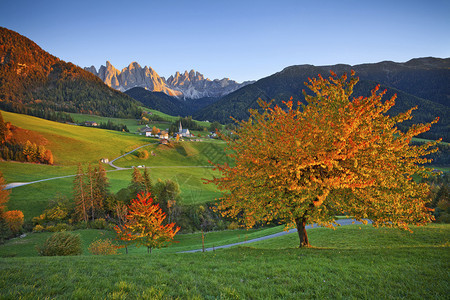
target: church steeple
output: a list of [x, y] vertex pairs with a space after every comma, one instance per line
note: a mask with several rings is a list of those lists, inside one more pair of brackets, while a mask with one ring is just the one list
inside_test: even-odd
[[180, 120], [179, 130], [180, 134], [182, 131], [182, 125]]

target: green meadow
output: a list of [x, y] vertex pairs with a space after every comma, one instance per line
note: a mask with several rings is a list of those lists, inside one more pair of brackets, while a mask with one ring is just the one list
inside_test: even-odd
[[[209, 179], [218, 174], [212, 167], [208, 161], [216, 163], [230, 162], [223, 152], [224, 143], [220, 141], [207, 139], [202, 142], [181, 142], [175, 147], [159, 145], [157, 140], [134, 134], [58, 123], [24, 115], [2, 112], [4, 119], [19, 127], [37, 132], [43, 136], [48, 142], [46, 147], [52, 150], [55, 158], [55, 166], [13, 162], [0, 162], [0, 169], [7, 183], [24, 182], [30, 182], [77, 174], [77, 163], [82, 163], [84, 170], [90, 162], [95, 168], [100, 158], [107, 158], [111, 160], [142, 145], [153, 143], [149, 147], [140, 148], [154, 154], [145, 159], [140, 159], [135, 152], [116, 161], [116, 165], [122, 167], [129, 167], [143, 165], [149, 168], [149, 172], [153, 182], [170, 179], [178, 183], [180, 187], [183, 204], [197, 204], [214, 201], [220, 194], [213, 185], [205, 185], [203, 179]], [[72, 184], [74, 177], [67, 177], [30, 184], [11, 189], [10, 200], [8, 204], [8, 210], [22, 210], [27, 221], [42, 213], [47, 206], [48, 202], [56, 197], [63, 196], [70, 198], [72, 194]], [[110, 165], [104, 164], [110, 184], [110, 190], [115, 193], [129, 185], [132, 171], [128, 170], [115, 171]], [[79, 114], [87, 120], [89, 116]], [[106, 121], [100, 117], [97, 121]]]
[[[177, 252], [202, 248], [202, 233], [176, 234], [175, 243], [166, 248], [156, 249], [148, 255], [146, 248], [129, 247], [129, 255], [122, 249], [115, 256], [94, 256], [87, 251], [89, 246], [94, 240], [115, 237], [114, 231], [87, 229], [73, 231], [80, 234], [83, 244], [83, 255], [71, 257], [39, 257], [36, 249], [53, 233], [27, 233], [26, 237], [12, 239], [0, 246], [0, 299], [7, 299], [214, 299], [399, 299], [448, 299], [450, 274], [450, 225], [431, 224], [425, 227], [413, 227], [413, 232], [359, 225], [344, 226], [337, 229], [315, 228], [307, 230], [312, 248], [297, 249], [298, 235], [292, 234], [240, 246], [203, 253], [179, 253]], [[225, 144], [220, 141], [206, 139], [202, 142], [184, 141], [173, 147], [157, 144], [156, 140], [133, 134], [57, 123], [28, 116], [2, 112], [4, 119], [17, 126], [38, 132], [48, 141], [47, 147], [53, 151], [55, 162], [54, 166], [0, 161], [0, 170], [8, 182], [28, 182], [75, 174], [79, 162], [85, 169], [90, 162], [94, 167], [102, 157], [112, 159], [140, 146], [153, 143], [140, 149], [151, 154], [145, 159], [140, 159], [136, 152], [117, 160], [115, 164], [121, 167], [146, 166], [153, 182], [170, 179], [180, 184], [182, 204], [200, 204], [213, 201], [221, 195], [214, 186], [204, 184], [204, 180], [219, 175], [208, 162], [219, 163], [230, 162], [223, 152]], [[73, 177], [65, 177], [12, 188], [8, 208], [22, 210], [27, 221], [42, 213], [50, 200], [58, 196], [71, 197]], [[282, 226], [245, 230], [230, 230], [204, 233], [205, 248], [244, 241], [282, 231]], [[132, 170], [116, 170], [105, 164], [110, 185], [110, 191], [115, 193], [130, 183]]]
[[[148, 254], [143, 248], [133, 252], [112, 256], [94, 256], [84, 252], [82, 256], [66, 257], [27, 257], [35, 254], [27, 241], [43, 242], [47, 234], [34, 234], [21, 240], [14, 240], [1, 247], [0, 268], [1, 272], [0, 285], [3, 299], [36, 299], [41, 298], [64, 299], [70, 298], [87, 299], [97, 298], [106, 299], [412, 299], [447, 299], [450, 291], [448, 283], [450, 279], [450, 255], [449, 246], [450, 226], [434, 224], [425, 227], [413, 228], [414, 233], [390, 229], [376, 229], [369, 226], [350, 225], [334, 230], [323, 228], [313, 228], [308, 231], [313, 248], [295, 249], [296, 234], [290, 234], [282, 237], [232, 248], [203, 253], [172, 253], [177, 249], [201, 246], [200, 235], [177, 235], [180, 242], [168, 248]], [[84, 250], [89, 241], [109, 235], [104, 231], [83, 231]], [[242, 231], [236, 231], [234, 235], [242, 235]]]
[[96, 163], [102, 158], [114, 158], [148, 142], [148, 138], [130, 133], [126, 133], [108, 130], [78, 126], [54, 122], [30, 116], [6, 112], [2, 112], [5, 122], [10, 122], [14, 125], [22, 128], [34, 131], [42, 135], [48, 141], [46, 148], [51, 149], [54, 156], [55, 165], [60, 166], [76, 165], [78, 163]]

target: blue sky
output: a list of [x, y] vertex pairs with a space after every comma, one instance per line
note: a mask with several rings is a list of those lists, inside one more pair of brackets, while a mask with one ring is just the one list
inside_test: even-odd
[[302, 64], [325, 65], [341, 63], [352, 64], [373, 63], [385, 60], [403, 62], [416, 57], [434, 56], [443, 58], [450, 57], [450, 1], [398, 1], [394, 0], [372, 1], [357, 0], [321, 1], [263, 1], [214, 1], [83, 1], [46, 1], [1, 0], [0, 11], [0, 26], [13, 30], [31, 39], [48, 52], [66, 61], [72, 62], [82, 67], [94, 65], [97, 69], [108, 60], [120, 70], [133, 61], [150, 66], [166, 78], [177, 71], [195, 69], [211, 79], [227, 77], [239, 81], [260, 79], [279, 71], [288, 66]]

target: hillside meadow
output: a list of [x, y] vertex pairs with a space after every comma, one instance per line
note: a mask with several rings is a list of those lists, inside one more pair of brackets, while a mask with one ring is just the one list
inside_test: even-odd
[[[134, 134], [101, 129], [59, 123], [24, 115], [2, 112], [4, 120], [22, 128], [35, 131], [48, 141], [46, 147], [53, 151], [56, 163], [52, 166], [39, 164], [11, 162], [0, 162], [0, 169], [7, 183], [24, 182], [53, 179], [11, 189], [10, 200], [8, 204], [8, 210], [22, 210], [25, 216], [25, 220], [30, 220], [34, 217], [40, 215], [47, 206], [49, 201], [57, 197], [63, 196], [71, 198], [74, 176], [77, 171], [77, 164], [81, 163], [85, 171], [89, 163], [96, 167], [99, 159], [105, 157], [111, 160], [140, 146], [153, 143], [139, 150], [154, 154], [145, 159], [139, 158], [136, 151], [118, 160], [114, 163], [120, 167], [130, 168], [134, 166], [144, 165], [149, 168], [150, 177], [154, 183], [159, 179], [164, 180], [172, 180], [180, 185], [182, 204], [199, 204], [213, 201], [221, 195], [213, 185], [205, 185], [203, 179], [210, 179], [219, 172], [213, 171], [209, 161], [216, 163], [230, 162], [223, 152], [224, 143], [216, 140], [206, 139], [202, 142], [180, 142], [174, 148], [158, 144], [158, 140]], [[103, 164], [107, 171], [111, 192], [115, 193], [130, 184], [132, 170], [116, 170], [107, 164]], [[96, 117], [105, 122], [106, 118]]]
[[[334, 231], [326, 228], [313, 228], [308, 231], [313, 248], [295, 248], [296, 233], [245, 246], [202, 253], [169, 253], [171, 248], [183, 247], [183, 237], [179, 236], [181, 242], [164, 250], [146, 255], [145, 249], [128, 255], [104, 256], [83, 255], [70, 257], [5, 257], [0, 259], [0, 287], [3, 299], [34, 299], [41, 298], [64, 299], [69, 298], [90, 299], [94, 298], [109, 299], [271, 299], [275, 298], [292, 299], [340, 299], [344, 298], [367, 299], [445, 299], [450, 291], [448, 284], [450, 278], [449, 225], [432, 225], [413, 229], [414, 233], [391, 229], [355, 225], [345, 226]], [[92, 240], [93, 233], [83, 234], [83, 240], [87, 234]], [[0, 247], [3, 256], [9, 255]]]

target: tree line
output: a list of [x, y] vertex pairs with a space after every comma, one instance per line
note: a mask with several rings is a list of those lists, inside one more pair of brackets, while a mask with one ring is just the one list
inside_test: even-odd
[[4, 122], [1, 112], [0, 113], [0, 158], [4, 160], [10, 160], [22, 162], [30, 162], [37, 163], [48, 164], [52, 165], [54, 161], [53, 155], [50, 149], [48, 149], [43, 145], [39, 145], [35, 143], [31, 143], [29, 140], [24, 144], [14, 141], [13, 138], [14, 135], [12, 130], [12, 126], [10, 122]]

